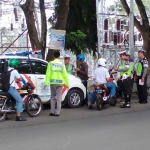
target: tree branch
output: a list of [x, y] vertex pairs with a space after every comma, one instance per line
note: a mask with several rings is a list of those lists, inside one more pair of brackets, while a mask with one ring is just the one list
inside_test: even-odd
[[[126, 0], [120, 0], [120, 1], [128, 16], [129, 16], [130, 13], [130, 9], [128, 5]], [[140, 23], [136, 18], [134, 15], [134, 23], [137, 28], [140, 32], [142, 31], [143, 27], [144, 26], [140, 25]], [[136, 0], [138, 1], [140, 0]]]
[[145, 6], [144, 6], [142, 1], [140, 0], [135, 0], [136, 3], [141, 16], [143, 24], [143, 26], [147, 27], [148, 25], [149, 27], [149, 21], [145, 10]]

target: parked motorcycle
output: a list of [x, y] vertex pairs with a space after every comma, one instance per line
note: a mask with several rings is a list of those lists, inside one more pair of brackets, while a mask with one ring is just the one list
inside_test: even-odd
[[[24, 104], [23, 106], [27, 113], [30, 117], [34, 117], [39, 115], [42, 110], [42, 102], [38, 95], [37, 94], [33, 94], [34, 87], [29, 83], [29, 82], [20, 89], [18, 89], [18, 91], [23, 99]], [[0, 121], [2, 121], [6, 119], [6, 118], [7, 113], [15, 113], [16, 111], [16, 102], [10, 94], [6, 92], [2, 91], [0, 91]]]
[[104, 105], [109, 104], [112, 106], [115, 106], [117, 102], [116, 98], [110, 96], [110, 90], [103, 84], [95, 84], [93, 85], [94, 87], [94, 93], [96, 97], [96, 105], [98, 110], [102, 110], [104, 106]]

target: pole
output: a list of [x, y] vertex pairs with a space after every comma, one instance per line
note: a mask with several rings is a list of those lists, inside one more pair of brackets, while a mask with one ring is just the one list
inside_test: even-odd
[[130, 8], [129, 21], [130, 19], [129, 24], [129, 49], [131, 60], [132, 58], [134, 62], [134, 20], [133, 5], [133, 0], [130, 0]]
[[99, 26], [100, 26], [99, 13], [99, 0], [96, 0], [96, 8], [97, 22], [97, 33], [98, 41], [97, 48], [97, 52], [100, 53], [100, 30]]

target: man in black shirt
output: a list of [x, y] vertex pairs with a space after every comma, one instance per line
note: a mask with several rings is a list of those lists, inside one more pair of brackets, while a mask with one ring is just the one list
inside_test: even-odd
[[81, 80], [86, 89], [86, 98], [84, 99], [83, 106], [85, 105], [88, 106], [87, 90], [87, 86], [88, 74], [88, 66], [86, 62], [85, 61], [85, 56], [83, 54], [79, 54], [77, 57], [77, 61], [79, 61], [79, 65], [80, 64], [78, 68], [75, 68], [75, 70], [77, 74], [77, 75]]

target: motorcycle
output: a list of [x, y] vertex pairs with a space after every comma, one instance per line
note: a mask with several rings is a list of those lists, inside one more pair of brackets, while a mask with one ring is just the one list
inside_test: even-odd
[[[20, 94], [23, 99], [24, 104], [23, 105], [23, 109], [26, 110], [27, 114], [31, 117], [35, 117], [39, 115], [41, 113], [42, 109], [42, 102], [38, 95], [37, 94], [33, 94], [34, 87], [29, 83], [29, 82], [20, 89], [18, 89], [19, 94]], [[16, 111], [16, 102], [10, 94], [6, 92], [2, 91], [0, 91], [0, 121], [4, 121], [6, 118], [7, 113], [15, 113]]]
[[104, 105], [109, 104], [112, 106], [115, 106], [117, 102], [116, 98], [110, 96], [110, 90], [103, 84], [96, 84], [92, 85], [94, 86], [94, 92], [96, 99], [95, 103], [96, 101], [96, 106], [98, 110], [102, 110], [104, 106]]

